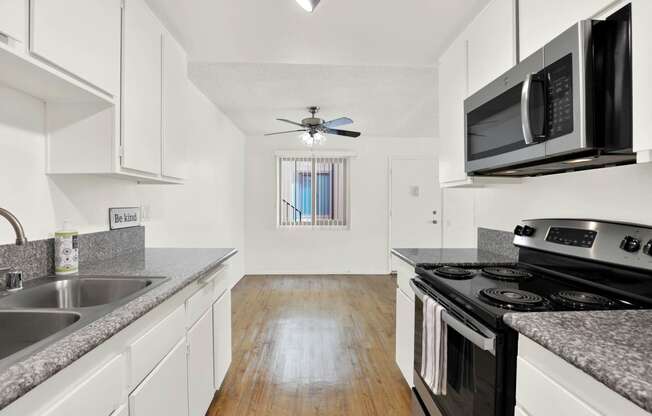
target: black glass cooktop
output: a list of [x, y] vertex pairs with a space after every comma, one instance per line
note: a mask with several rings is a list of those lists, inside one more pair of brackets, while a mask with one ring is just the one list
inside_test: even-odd
[[652, 306], [615, 291], [610, 291], [574, 280], [556, 276], [525, 264], [418, 264], [416, 270], [422, 280], [436, 292], [453, 301], [475, 315], [491, 324], [499, 323], [506, 312], [525, 312], [624, 309], [631, 309]]

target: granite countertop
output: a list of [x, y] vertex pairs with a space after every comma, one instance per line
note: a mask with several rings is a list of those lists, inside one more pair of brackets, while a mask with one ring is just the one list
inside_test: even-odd
[[533, 313], [512, 313], [504, 316], [505, 322], [520, 333], [536, 342], [601, 382], [611, 389], [630, 400], [647, 411], [652, 413], [652, 311], [635, 310], [629, 311], [557, 312]]
[[237, 250], [229, 248], [201, 249], [167, 248], [151, 248], [130, 252], [111, 259], [80, 265], [80, 275], [105, 276], [164, 276], [170, 278], [166, 282], [137, 298], [72, 333], [53, 344], [31, 355], [0, 373], [0, 410], [66, 367], [197, 279], [209, 272], [235, 254]]
[[419, 263], [467, 263], [471, 264], [482, 263], [514, 263], [516, 259], [488, 251], [476, 249], [459, 248], [445, 249], [419, 248], [395, 248], [391, 250], [393, 254], [414, 266]]

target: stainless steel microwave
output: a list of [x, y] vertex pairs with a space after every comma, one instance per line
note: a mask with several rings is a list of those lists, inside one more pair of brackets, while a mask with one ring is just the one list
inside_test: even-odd
[[619, 164], [634, 163], [636, 159], [632, 147], [631, 9], [628, 5], [604, 21], [590, 20], [580, 21], [514, 67], [502, 76], [465, 100], [465, 140], [466, 172], [470, 175], [501, 176], [533, 176]]

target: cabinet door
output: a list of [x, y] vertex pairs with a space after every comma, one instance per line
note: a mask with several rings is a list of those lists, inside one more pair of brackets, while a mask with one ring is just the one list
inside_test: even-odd
[[188, 416], [187, 364], [186, 340], [184, 337], [129, 396], [129, 416]]
[[24, 43], [25, 39], [27, 23], [27, 0], [0, 0], [0, 42], [2, 37], [8, 37], [19, 42]]
[[541, 48], [548, 42], [578, 21], [583, 19], [587, 19], [598, 14], [605, 8], [614, 2], [614, 0], [575, 0], [571, 1], [561, 0], [549, 0], [545, 1], [535, 0], [519, 0], [519, 30], [520, 60], [524, 59], [537, 50]]
[[516, 11], [515, 0], [493, 0], [476, 18], [467, 29], [468, 49], [468, 73], [469, 95], [474, 93], [510, 69], [516, 62]]
[[214, 342], [214, 389], [218, 390], [223, 382], [232, 360], [231, 331], [231, 291], [227, 290], [216, 302], [213, 306]]
[[214, 376], [213, 372], [214, 368], [213, 357], [213, 319], [212, 312], [210, 308], [188, 332], [188, 384], [189, 416], [204, 416], [212, 400], [214, 392]]
[[413, 387], [414, 349], [414, 323], [415, 319], [414, 306], [414, 302], [397, 287], [396, 294], [396, 361], [405, 379], [410, 387]]
[[31, 52], [96, 87], [114, 96], [118, 97], [120, 84], [121, 4], [121, 0], [31, 0], [30, 45]]
[[162, 26], [143, 0], [125, 0], [123, 28], [123, 74], [121, 119], [122, 123], [122, 167], [146, 173], [161, 174], [161, 48]]
[[186, 145], [188, 118], [187, 114], [188, 102], [188, 92], [189, 86], [187, 76], [187, 60], [185, 52], [171, 35], [165, 34], [163, 38], [163, 87], [162, 94], [163, 108], [162, 131], [162, 175], [181, 179], [186, 177]]
[[440, 183], [463, 181], [467, 179], [465, 167], [464, 106], [464, 100], [467, 95], [467, 48], [464, 33], [451, 46], [442, 56], [439, 62], [439, 115], [440, 124], [439, 169]]

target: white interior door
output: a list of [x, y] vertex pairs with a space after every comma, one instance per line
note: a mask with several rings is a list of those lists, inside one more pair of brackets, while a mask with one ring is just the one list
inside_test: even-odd
[[413, 159], [393, 158], [391, 162], [390, 175], [391, 179], [390, 224], [390, 248], [437, 248], [441, 247], [442, 230], [441, 225], [441, 190], [439, 186], [437, 159]]

